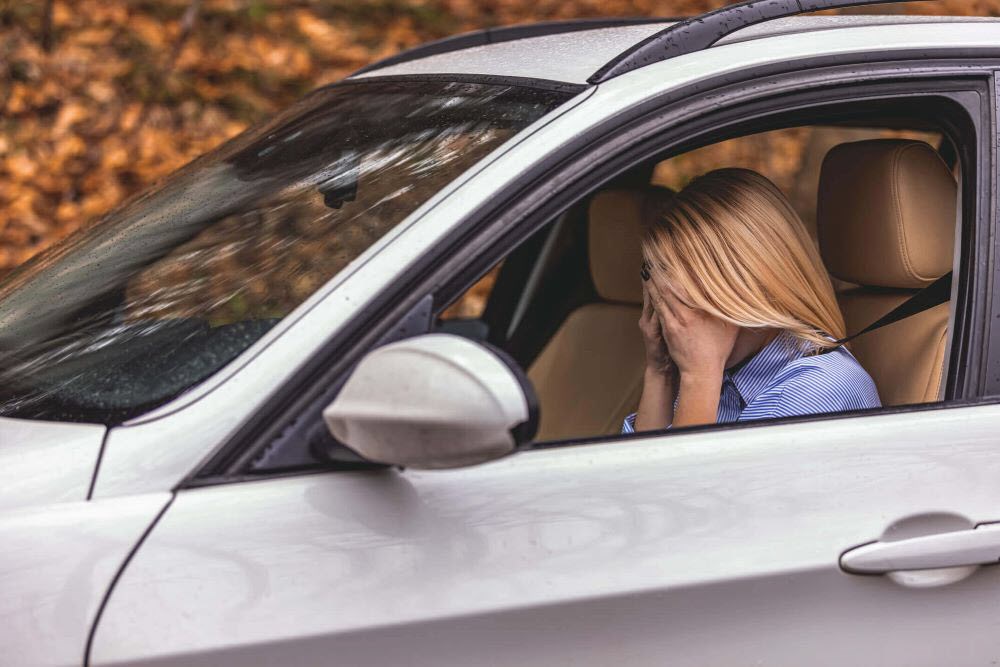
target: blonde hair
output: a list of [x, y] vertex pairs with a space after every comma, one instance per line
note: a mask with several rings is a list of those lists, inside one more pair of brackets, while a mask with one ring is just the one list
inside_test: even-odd
[[764, 176], [746, 169], [729, 168], [713, 171], [698, 177], [678, 193], [661, 197], [653, 207], [643, 242], [643, 253], [651, 271], [660, 273], [686, 303], [734, 325], [747, 328], [773, 328], [784, 330], [813, 350], [834, 347], [832, 339], [844, 338], [845, 326], [829, 277], [815, 245], [796, 212], [778, 188]]

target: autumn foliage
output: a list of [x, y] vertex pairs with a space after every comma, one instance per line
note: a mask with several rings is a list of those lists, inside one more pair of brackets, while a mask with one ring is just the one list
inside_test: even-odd
[[[366, 63], [428, 40], [482, 27], [574, 17], [660, 15], [669, 16], [707, 11], [724, 0], [312, 0], [35, 0], [0, 0], [0, 275], [193, 158], [320, 85], [337, 80]], [[1000, 16], [1000, 0], [943, 0], [895, 7], [892, 11]]]

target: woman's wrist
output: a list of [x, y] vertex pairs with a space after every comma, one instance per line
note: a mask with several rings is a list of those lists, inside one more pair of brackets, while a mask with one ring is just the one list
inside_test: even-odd
[[647, 381], [654, 381], [661, 380], [668, 381], [673, 378], [673, 368], [669, 365], [653, 365], [647, 364], [644, 372], [644, 376]]
[[666, 368], [649, 366], [645, 369], [644, 376], [644, 387], [649, 388], [656, 388], [664, 392], [673, 393], [679, 385], [679, 377], [675, 368], [669, 364]]
[[677, 427], [716, 423], [717, 413], [723, 376], [723, 369], [700, 369], [696, 371], [681, 371], [680, 375], [678, 407], [672, 424]]
[[681, 384], [722, 384], [722, 377], [726, 371], [725, 364], [721, 363], [716, 366], [699, 366], [695, 368], [680, 368], [677, 373], [680, 377]]
[[680, 384], [683, 386], [704, 386], [721, 387], [722, 380], [724, 373], [724, 369], [721, 365], [718, 369], [714, 368], [694, 370], [681, 370], [679, 374], [680, 376]]
[[634, 425], [634, 431], [645, 431], [661, 429], [668, 427], [673, 419], [673, 403], [676, 396], [676, 375], [672, 365], [668, 365], [666, 369], [654, 365], [645, 367], [644, 382]]

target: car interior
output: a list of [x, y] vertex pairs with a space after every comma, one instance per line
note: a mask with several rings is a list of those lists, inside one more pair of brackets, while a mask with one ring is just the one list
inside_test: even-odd
[[[796, 126], [743, 135], [638, 166], [577, 203], [513, 251], [442, 314], [437, 330], [480, 338], [506, 350], [526, 369], [542, 406], [538, 442], [619, 434], [624, 417], [636, 409], [642, 385], [645, 353], [637, 324], [642, 306], [639, 240], [644, 222], [644, 202], [655, 187], [681, 188], [694, 175], [723, 166], [751, 167], [769, 177], [787, 194], [815, 239], [834, 284], [849, 334], [858, 332], [952, 269], [958, 210], [958, 152], [948, 136], [926, 123], [881, 122]], [[948, 354], [949, 303], [944, 303], [859, 337], [848, 347], [874, 380], [884, 407], [942, 401]], [[788, 153], [791, 145], [798, 158], [782, 163], [774, 158]]]

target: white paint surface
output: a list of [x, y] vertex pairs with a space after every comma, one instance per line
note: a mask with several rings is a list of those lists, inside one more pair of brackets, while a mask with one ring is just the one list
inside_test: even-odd
[[105, 427], [97, 425], [36, 421], [0, 417], [0, 511], [40, 504], [85, 500], [96, 468]]
[[0, 663], [5, 667], [78, 667], [83, 663], [86, 641], [100, 604], [126, 557], [170, 497], [167, 493], [99, 501], [66, 503], [4, 511], [0, 516]]
[[234, 666], [252, 664], [495, 665], [978, 665], [1000, 655], [1000, 567], [982, 568], [948, 587], [908, 587], [883, 577], [856, 577], [838, 570], [841, 551], [878, 538], [889, 525], [905, 516], [948, 511], [976, 523], [1000, 518], [1000, 448], [996, 447], [1000, 405], [663, 436], [523, 453], [496, 463], [441, 472], [331, 473], [182, 491], [121, 579], [96, 635], [94, 665]]

